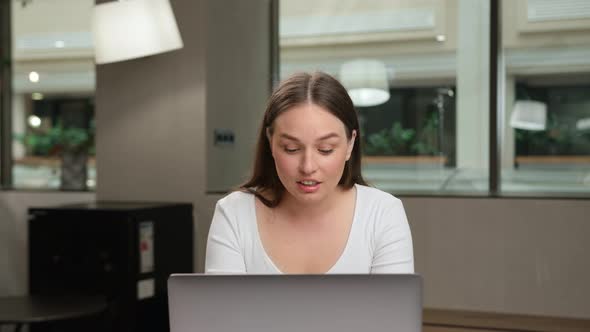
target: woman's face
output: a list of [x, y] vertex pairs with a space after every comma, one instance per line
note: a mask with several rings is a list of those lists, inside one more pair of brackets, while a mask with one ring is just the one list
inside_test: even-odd
[[279, 178], [289, 194], [298, 201], [303, 203], [318, 202], [325, 200], [337, 191], [339, 181], [343, 173], [345, 162], [350, 158], [357, 132], [353, 131], [350, 141], [346, 136], [345, 126], [338, 118], [320, 106], [310, 103], [304, 103], [288, 110], [277, 117], [274, 122], [272, 137], [268, 132], [272, 153]]

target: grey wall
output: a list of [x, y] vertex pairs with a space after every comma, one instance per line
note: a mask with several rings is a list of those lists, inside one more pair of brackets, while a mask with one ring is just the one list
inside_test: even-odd
[[424, 277], [426, 306], [438, 308], [450, 308], [557, 316], [583, 317], [590, 318], [590, 243], [587, 239], [590, 234], [590, 200], [507, 199], [463, 198], [402, 198], [412, 229], [415, 250], [416, 268]]
[[94, 193], [56, 193], [5, 191], [0, 191], [0, 296], [19, 295], [28, 293], [28, 241], [27, 208], [32, 207], [37, 207], [58, 205], [72, 203], [88, 202], [94, 199]]
[[[207, 80], [206, 93], [207, 105], [206, 116], [207, 120], [206, 137], [207, 173], [206, 187], [208, 192], [216, 192], [225, 191], [245, 181], [252, 163], [258, 126], [261, 121], [267, 98], [271, 92], [270, 75], [270, 0], [244, 1], [224, 1], [208, 1], [208, 23], [206, 47], [207, 55]], [[214, 144], [213, 138], [215, 129], [230, 130], [234, 135], [236, 141], [232, 144]]]
[[[238, 0], [178, 0], [171, 2], [184, 43], [184, 49], [151, 57], [111, 64], [97, 66], [96, 116], [97, 130], [97, 199], [104, 200], [183, 201], [195, 203], [197, 266], [201, 266], [208, 225], [217, 196], [206, 196], [207, 178], [212, 186], [229, 181], [234, 185], [250, 164], [254, 133], [269, 92], [268, 78], [270, 74], [270, 48], [268, 34], [269, 0], [245, 1]], [[218, 126], [235, 130], [237, 140], [234, 147], [227, 149], [206, 148], [211, 143], [212, 127]], [[207, 167], [207, 158], [215, 160]]]
[[[206, 200], [204, 195], [205, 163], [204, 144], [205, 138], [206, 32], [207, 22], [205, 1], [184, 1], [171, 1], [184, 44], [184, 49], [154, 56], [122, 62], [97, 66], [96, 103], [97, 151], [97, 200], [141, 201], [179, 201], [195, 203], [195, 220], [204, 220], [200, 213]], [[194, 231], [200, 235], [197, 224]]]

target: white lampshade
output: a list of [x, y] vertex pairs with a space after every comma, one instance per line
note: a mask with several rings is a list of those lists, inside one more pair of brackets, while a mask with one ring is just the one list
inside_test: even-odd
[[576, 125], [576, 129], [579, 130], [590, 130], [590, 117], [586, 117], [588, 118], [584, 118], [577, 120]]
[[536, 101], [527, 100], [523, 101], [516, 101], [510, 119], [510, 125], [514, 128], [535, 131], [545, 130], [546, 126], [547, 110], [547, 105], [544, 103]]
[[95, 50], [95, 60], [97, 64], [101, 64], [137, 58], [175, 50], [183, 47], [183, 43], [170, 5], [169, 0], [129, 0], [108, 2], [95, 5], [93, 12], [93, 34]]
[[340, 69], [340, 81], [347, 90], [355, 106], [366, 107], [379, 105], [384, 103], [390, 99], [388, 74], [385, 66], [382, 62], [375, 60], [363, 60], [356, 60], [344, 63]]

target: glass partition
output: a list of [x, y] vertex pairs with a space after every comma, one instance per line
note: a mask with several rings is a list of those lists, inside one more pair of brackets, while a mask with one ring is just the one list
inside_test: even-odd
[[399, 193], [447, 193], [488, 194], [489, 134], [489, 35], [490, 5], [488, 0], [353, 1], [319, 0], [280, 0], [279, 11], [280, 74], [281, 80], [294, 72], [320, 70], [325, 71], [340, 79], [351, 95], [359, 114], [364, 162], [364, 176], [374, 185], [384, 190]]
[[503, 193], [531, 194], [590, 194], [590, 6], [585, 1], [557, 0], [502, 1], [502, 49], [505, 61], [504, 77], [505, 113], [503, 128], [501, 188]]
[[12, 58], [13, 62], [11, 115], [12, 121], [12, 177], [13, 187], [19, 189], [43, 189], [86, 190], [95, 188], [94, 113], [93, 99], [95, 87], [94, 56], [91, 32], [91, 12], [94, 0], [56, 0], [52, 1], [13, 1], [11, 10], [12, 26]]

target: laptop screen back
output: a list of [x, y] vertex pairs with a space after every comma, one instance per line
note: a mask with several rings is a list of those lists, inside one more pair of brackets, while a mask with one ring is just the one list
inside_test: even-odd
[[421, 278], [416, 275], [214, 275], [189, 274], [191, 275], [172, 275], [168, 282], [170, 321], [171, 332], [347, 332], [372, 332], [383, 331], [416, 332], [421, 331], [422, 310], [421, 297]]

